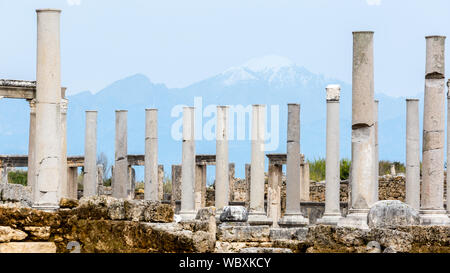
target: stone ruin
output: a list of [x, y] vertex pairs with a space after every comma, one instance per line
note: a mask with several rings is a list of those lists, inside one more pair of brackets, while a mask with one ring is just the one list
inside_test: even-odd
[[[195, 154], [194, 123], [194, 107], [185, 107], [183, 111], [183, 133], [181, 165], [172, 165], [172, 191], [170, 200], [165, 200], [162, 188], [164, 170], [158, 163], [158, 109], [146, 109], [145, 155], [128, 155], [127, 150], [127, 111], [116, 111], [115, 158], [110, 189], [103, 187], [102, 168], [96, 164], [97, 144], [97, 111], [86, 111], [85, 155], [81, 157], [67, 157], [66, 117], [68, 102], [61, 84], [59, 26], [60, 10], [38, 10], [37, 49], [37, 81], [0, 80], [0, 96], [4, 98], [25, 99], [30, 102], [30, 143], [28, 156], [1, 156], [0, 252], [222, 252], [262, 253], [273, 252], [287, 253], [296, 252], [450, 252], [449, 198], [444, 199], [450, 183], [444, 183], [445, 98], [444, 93], [444, 36], [427, 36], [423, 141], [423, 166], [420, 172], [420, 141], [418, 99], [407, 99], [406, 176], [378, 177], [378, 102], [374, 100], [373, 55], [373, 32], [353, 32], [353, 46], [352, 161], [349, 181], [339, 181], [339, 134], [340, 85], [329, 85], [326, 89], [327, 114], [326, 163], [326, 182], [309, 181], [309, 167], [300, 150], [300, 104], [288, 104], [286, 154], [264, 155], [265, 105], [254, 105], [252, 113], [252, 145], [251, 164], [246, 165], [246, 180], [234, 178], [234, 164], [229, 162], [227, 119], [228, 106], [217, 106], [216, 155], [199, 155]], [[7, 179], [9, 168], [28, 166], [28, 186], [9, 185]], [[136, 200], [134, 165], [145, 166], [144, 200]], [[206, 187], [206, 165], [216, 165], [216, 180], [213, 192]], [[79, 200], [77, 182], [78, 167], [83, 167], [83, 191]], [[265, 156], [269, 158], [269, 169], [265, 172]], [[286, 164], [286, 175], [281, 171]]]

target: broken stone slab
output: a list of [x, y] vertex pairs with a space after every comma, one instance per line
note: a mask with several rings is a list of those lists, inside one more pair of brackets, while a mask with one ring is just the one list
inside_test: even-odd
[[35, 240], [48, 240], [51, 234], [51, 227], [24, 227], [24, 230], [30, 234], [30, 239]]
[[293, 240], [306, 241], [307, 236], [308, 232], [308, 228], [300, 227], [302, 228], [271, 228], [270, 231], [270, 235], [269, 235], [271, 240]]
[[259, 253], [257, 254], [264, 253], [292, 253], [292, 250], [287, 248], [273, 248], [255, 247], [252, 247], [248, 248], [244, 248], [239, 251], [239, 253]]
[[218, 226], [217, 231], [217, 240], [227, 242], [265, 242], [270, 241], [270, 225], [262, 226], [251, 226], [245, 223], [223, 223]]
[[246, 208], [242, 206], [225, 206], [222, 213], [220, 216], [220, 221], [223, 222], [247, 222], [248, 220], [248, 212]]
[[420, 221], [419, 213], [414, 209], [410, 206], [400, 201], [396, 200], [383, 200], [385, 201], [380, 201], [374, 204], [371, 208], [368, 215], [368, 226], [371, 228], [395, 228], [400, 226], [404, 226], [419, 225]]
[[4, 226], [0, 226], [0, 242], [20, 241], [24, 240], [28, 235], [24, 232], [20, 230], [13, 229], [10, 227]]
[[55, 243], [51, 242], [11, 242], [13, 243], [8, 243], [0, 244], [0, 253], [27, 253], [31, 254], [40, 253], [56, 253], [57, 249]]

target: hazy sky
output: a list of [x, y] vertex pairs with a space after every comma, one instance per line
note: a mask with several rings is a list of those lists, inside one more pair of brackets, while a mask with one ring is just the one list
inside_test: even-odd
[[271, 54], [284, 56], [314, 72], [351, 82], [352, 30], [375, 30], [375, 91], [397, 96], [412, 96], [423, 90], [425, 63], [425, 36], [436, 34], [450, 36], [450, 0], [316, 0], [312, 1], [290, 0], [79, 0], [0, 0], [0, 78], [35, 79], [36, 23], [35, 8], [59, 8], [63, 10], [61, 22], [63, 85], [68, 87], [71, 94], [87, 90], [95, 92], [115, 81], [135, 73], [144, 73], [154, 82], [163, 83], [170, 87], [183, 87], [222, 72], [232, 66], [240, 65], [250, 59]]

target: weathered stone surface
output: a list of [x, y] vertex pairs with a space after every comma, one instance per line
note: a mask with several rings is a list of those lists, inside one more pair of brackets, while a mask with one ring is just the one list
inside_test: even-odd
[[78, 207], [79, 203], [78, 200], [65, 198], [62, 198], [60, 201], [60, 205], [59, 203], [60, 208], [73, 208]]
[[291, 240], [306, 241], [307, 236], [308, 232], [308, 228], [303, 227], [301, 228], [274, 228], [270, 229], [270, 239], [273, 240]]
[[287, 248], [269, 248], [255, 247], [251, 247], [249, 248], [244, 248], [239, 251], [241, 253], [292, 253], [292, 250]]
[[20, 230], [13, 229], [7, 226], [0, 226], [0, 242], [20, 241], [24, 240], [27, 236], [28, 235], [24, 232]]
[[208, 208], [203, 208], [199, 210], [198, 211], [195, 219], [198, 220], [205, 221], [209, 221], [211, 217], [215, 217], [216, 213], [216, 208], [214, 207], [206, 207]]
[[248, 219], [248, 213], [246, 208], [242, 206], [225, 206], [222, 213], [220, 216], [220, 221], [223, 222], [246, 222]]
[[172, 206], [158, 202], [147, 201], [147, 205], [145, 208], [144, 215], [144, 219], [146, 222], [165, 223], [169, 223], [174, 221], [174, 210]]
[[59, 214], [45, 212], [28, 208], [18, 208], [4, 207], [0, 206], [0, 226], [8, 226], [14, 228], [20, 228], [26, 226], [49, 226], [57, 228], [61, 225], [61, 218]]
[[269, 241], [270, 230], [270, 226], [251, 226], [243, 224], [241, 225], [231, 224], [225, 223], [218, 226], [217, 233], [217, 239], [221, 241], [230, 242], [264, 242]]
[[416, 225], [420, 224], [420, 220], [418, 212], [408, 205], [397, 200], [383, 200], [385, 201], [380, 201], [374, 204], [371, 208], [368, 215], [368, 224], [370, 228], [395, 228], [399, 226], [403, 226]]
[[30, 238], [34, 240], [48, 240], [51, 234], [51, 227], [24, 227], [24, 230], [30, 234]]
[[27, 253], [31, 254], [38, 253], [56, 253], [57, 249], [55, 243], [51, 242], [14, 242], [12, 243], [8, 243], [0, 244], [0, 253]]
[[32, 191], [31, 187], [16, 184], [4, 183], [0, 183], [0, 201], [7, 202], [17, 202], [25, 206], [30, 207], [31, 207], [32, 203]]

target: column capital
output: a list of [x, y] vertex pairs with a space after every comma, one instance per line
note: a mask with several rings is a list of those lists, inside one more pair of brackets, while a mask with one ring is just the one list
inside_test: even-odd
[[60, 108], [61, 106], [61, 114], [67, 114], [68, 106], [68, 99], [61, 99]]
[[26, 100], [29, 102], [30, 110], [30, 114], [36, 114], [36, 101], [37, 103], [36, 99], [32, 99], [30, 100]]
[[340, 99], [340, 93], [341, 89], [340, 85], [336, 84], [330, 84], [332, 85], [328, 85], [326, 89], [327, 95], [327, 101], [339, 101]]

